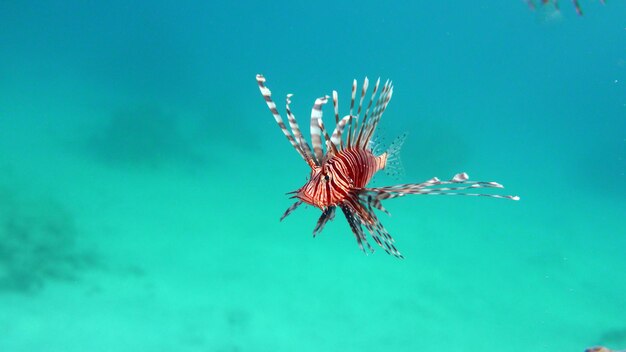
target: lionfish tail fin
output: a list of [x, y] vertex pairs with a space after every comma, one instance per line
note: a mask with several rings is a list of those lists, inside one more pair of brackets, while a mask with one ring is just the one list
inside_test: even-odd
[[447, 181], [442, 181], [435, 177], [425, 182], [412, 184], [405, 184], [392, 186], [372, 188], [365, 188], [360, 190], [362, 196], [370, 196], [379, 201], [387, 199], [395, 198], [410, 194], [441, 195], [477, 196], [506, 199], [518, 201], [520, 196], [483, 193], [478, 193], [472, 192], [477, 189], [498, 188], [503, 188], [503, 186], [497, 182], [469, 181], [469, 176], [465, 173], [458, 173], [451, 179]]
[[387, 155], [384, 170], [387, 175], [396, 177], [400, 176], [404, 174], [404, 168], [400, 156], [400, 152], [403, 145], [407, 137], [407, 133], [403, 133], [403, 134], [395, 138], [391, 145], [387, 148], [386, 155]]

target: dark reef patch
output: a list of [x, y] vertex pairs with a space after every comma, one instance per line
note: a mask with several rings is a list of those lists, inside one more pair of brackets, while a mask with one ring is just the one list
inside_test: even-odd
[[96, 265], [97, 259], [93, 254], [79, 250], [76, 241], [78, 231], [70, 215], [56, 202], [49, 200], [26, 201], [11, 190], [0, 186], [0, 291], [9, 291], [25, 293], [31, 293], [39, 291], [50, 281], [60, 281], [71, 282], [79, 279], [81, 272]]

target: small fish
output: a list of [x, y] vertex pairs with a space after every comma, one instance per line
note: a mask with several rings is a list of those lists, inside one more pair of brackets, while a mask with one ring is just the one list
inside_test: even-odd
[[600, 346], [596, 346], [596, 347], [587, 348], [585, 351], [586, 352], [626, 352], [626, 350], [612, 350], [605, 347]]
[[471, 181], [466, 173], [458, 173], [448, 181], [442, 181], [435, 177], [425, 182], [372, 188], [366, 187], [376, 172], [388, 168], [388, 164], [398, 160], [398, 156], [404, 137], [397, 139], [386, 152], [376, 156], [373, 150], [371, 141], [377, 126], [393, 94], [392, 81], [388, 81], [380, 88], [380, 78], [376, 81], [365, 109], [363, 105], [369, 86], [369, 81], [366, 77], [362, 86], [356, 114], [354, 112], [357, 89], [357, 81], [353, 80], [349, 114], [339, 119], [338, 93], [334, 90], [332, 97], [336, 127], [329, 136], [322, 119], [322, 107], [329, 102], [330, 96], [324, 96], [316, 99], [311, 112], [310, 128], [311, 146], [307, 142], [302, 133], [290, 106], [292, 94], [288, 94], [286, 100], [286, 113], [291, 132], [287, 128], [271, 96], [271, 92], [265, 85], [266, 79], [261, 75], [257, 75], [256, 79], [262, 95], [281, 130], [296, 151], [311, 168], [310, 179], [299, 189], [290, 193], [298, 200], [287, 209], [281, 218], [281, 221], [303, 203], [309, 204], [321, 209], [322, 213], [313, 231], [313, 237], [321, 232], [328, 221], [333, 220], [337, 207], [342, 211], [356, 239], [358, 245], [365, 253], [374, 251], [367, 239], [363, 226], [377, 244], [389, 254], [399, 258], [403, 257], [394, 244], [394, 240], [384, 227], [376, 215], [374, 208], [389, 214], [382, 206], [382, 201], [411, 194], [480, 196], [515, 200], [519, 200], [519, 196], [473, 193], [476, 189], [489, 188], [504, 188], [499, 183]]

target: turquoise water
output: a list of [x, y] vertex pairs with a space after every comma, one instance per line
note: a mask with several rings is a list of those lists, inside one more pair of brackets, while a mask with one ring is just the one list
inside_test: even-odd
[[[546, 7], [531, 11], [523, 1], [484, 2], [350, 3], [247, 2], [204, 4], [197, 2], [80, 2], [0, 2], [0, 351], [418, 351], [582, 351], [591, 344], [626, 350], [626, 30], [626, 2], [581, 1], [586, 16], [578, 18], [570, 2], [561, 1], [561, 13]], [[465, 170], [475, 180], [498, 181], [506, 186], [504, 193], [521, 195], [521, 202], [485, 198], [408, 196], [384, 203], [393, 216], [379, 215], [406, 258], [400, 261], [379, 250], [367, 256], [360, 252], [345, 220], [340, 214], [315, 239], [310, 236], [320, 212], [312, 207], [299, 209], [283, 222], [277, 220], [291, 203], [285, 194], [303, 185], [309, 170], [279, 131], [256, 86], [255, 74], [263, 73], [282, 112], [285, 93], [294, 93], [292, 109], [305, 127], [315, 98], [337, 90], [345, 114], [352, 78], [392, 78], [395, 93], [377, 131], [383, 144], [408, 131], [402, 155], [405, 172], [400, 177], [376, 176], [373, 185], [420, 182], [435, 176], [445, 179]], [[325, 107], [326, 126], [334, 127], [331, 106]]]

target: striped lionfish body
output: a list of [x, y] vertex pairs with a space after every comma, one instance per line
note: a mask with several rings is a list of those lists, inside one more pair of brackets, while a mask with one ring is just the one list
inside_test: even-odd
[[374, 252], [366, 237], [366, 230], [377, 244], [390, 254], [402, 258], [402, 254], [396, 249], [392, 236], [387, 232], [375, 213], [374, 208], [387, 213], [380, 201], [411, 194], [482, 196], [518, 200], [517, 196], [472, 193], [472, 190], [480, 188], [503, 188], [499, 183], [469, 181], [466, 173], [459, 173], [448, 181], [442, 181], [435, 177], [425, 182], [382, 187], [368, 188], [367, 185], [376, 172], [385, 169], [390, 161], [396, 160], [405, 137], [397, 139], [386, 152], [375, 156], [371, 141], [377, 126], [391, 98], [393, 91], [393, 85], [389, 80], [380, 88], [380, 78], [375, 84], [371, 92], [365, 110], [363, 104], [368, 92], [369, 82], [366, 77], [362, 86], [356, 114], [354, 112], [357, 88], [357, 81], [353, 81], [349, 115], [339, 118], [338, 96], [334, 90], [332, 97], [336, 126], [329, 136], [322, 119], [322, 108], [331, 97], [326, 96], [316, 99], [311, 112], [310, 128], [311, 146], [306, 141], [290, 108], [291, 93], [286, 97], [286, 113], [291, 132], [287, 128], [271, 96], [271, 92], [265, 85], [265, 78], [261, 75], [256, 75], [258, 86], [278, 125], [293, 147], [311, 168], [311, 175], [305, 185], [292, 193], [298, 200], [281, 216], [281, 221], [303, 203], [310, 204], [321, 209], [322, 213], [313, 231], [314, 236], [321, 232], [327, 222], [333, 219], [338, 207], [344, 214], [361, 250]]

